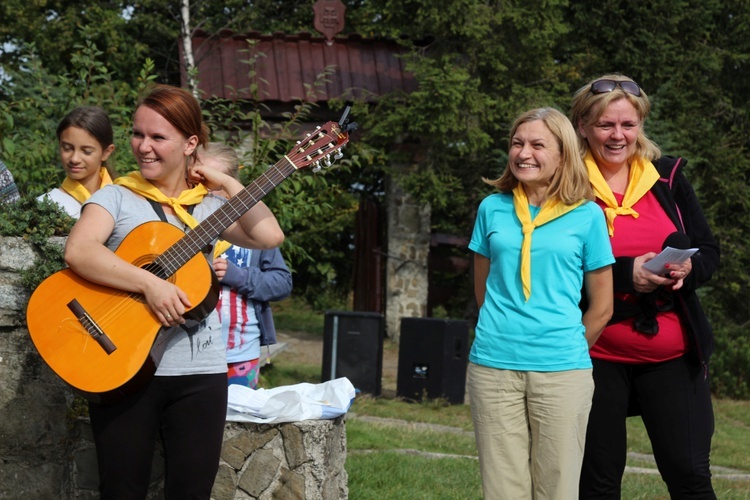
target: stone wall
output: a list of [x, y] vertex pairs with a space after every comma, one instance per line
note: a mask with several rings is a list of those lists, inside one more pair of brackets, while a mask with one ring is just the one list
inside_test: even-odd
[[25, 328], [24, 313], [28, 295], [19, 285], [18, 271], [32, 266], [37, 257], [32, 247], [19, 238], [0, 238], [0, 381], [0, 481], [0, 498], [65, 498], [62, 494], [66, 477], [66, 468], [62, 459], [69, 430], [66, 417], [73, 395], [47, 367], [36, 353]]
[[225, 437], [220, 467], [212, 495], [217, 500], [229, 500], [241, 498], [327, 500], [348, 498], [347, 474], [344, 468], [346, 456], [346, 434], [342, 416], [335, 420], [315, 420], [279, 425], [265, 425], [242, 423], [228, 423], [225, 430]]
[[[24, 315], [28, 294], [19, 284], [19, 271], [31, 267], [39, 256], [31, 245], [20, 239], [0, 237], [0, 381], [0, 499], [34, 498], [47, 499], [97, 498], [98, 475], [95, 452], [83, 402], [49, 369], [36, 352], [25, 327]], [[287, 499], [334, 500], [348, 497], [347, 476], [344, 466], [346, 458], [346, 437], [344, 419], [316, 420], [274, 425], [227, 423], [220, 467], [212, 496], [215, 500], [280, 498]], [[148, 498], [163, 498], [161, 483], [164, 468], [161, 451], [157, 449], [152, 472], [153, 484]]]

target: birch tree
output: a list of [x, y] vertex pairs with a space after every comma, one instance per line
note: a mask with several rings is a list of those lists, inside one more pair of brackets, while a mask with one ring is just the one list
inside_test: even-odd
[[198, 86], [196, 76], [196, 70], [192, 44], [192, 33], [190, 19], [190, 0], [181, 0], [180, 9], [180, 34], [183, 52], [183, 61], [184, 69], [187, 79], [188, 90], [198, 99], [199, 96]]

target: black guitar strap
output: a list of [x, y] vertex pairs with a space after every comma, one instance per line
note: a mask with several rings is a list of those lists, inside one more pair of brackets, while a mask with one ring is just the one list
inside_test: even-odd
[[[205, 327], [205, 320], [200, 321], [190, 318], [186, 318], [186, 323], [177, 326], [183, 330], [191, 337], [201, 329]], [[161, 204], [157, 201], [146, 198], [160, 219], [164, 222], [168, 223], [166, 215]], [[196, 205], [189, 205], [187, 208], [188, 213], [192, 216], [195, 206]], [[165, 348], [166, 346], [166, 342], [162, 342]], [[165, 331], [163, 327], [161, 331]], [[163, 354], [162, 350], [161, 354]]]
[[[168, 222], [166, 215], [161, 204], [154, 200], [147, 198], [145, 200], [149, 202], [156, 213], [163, 222]], [[196, 205], [190, 205], [186, 207], [188, 212], [192, 216], [195, 206]]]
[[[168, 222], [166, 215], [161, 204], [157, 201], [146, 198], [147, 201], [149, 202], [156, 213], [163, 222]], [[210, 255], [213, 249], [213, 245], [208, 245], [201, 250], [203, 254]], [[188, 205], [187, 210], [190, 215], [192, 215], [195, 207], [195, 205]]]

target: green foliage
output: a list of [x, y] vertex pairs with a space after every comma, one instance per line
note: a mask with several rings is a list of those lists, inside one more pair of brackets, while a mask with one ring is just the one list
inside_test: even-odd
[[750, 359], [750, 339], [747, 334], [748, 326], [744, 325], [726, 325], [719, 327], [715, 333], [716, 343], [716, 353], [711, 364], [712, 388], [713, 393], [720, 397], [724, 397], [740, 399], [750, 399], [750, 371], [747, 364]]
[[150, 50], [140, 34], [149, 34], [146, 30], [132, 29], [131, 22], [123, 13], [132, 2], [124, 1], [93, 2], [78, 0], [36, 0], [32, 2], [21, 0], [4, 0], [0, 5], [0, 42], [6, 44], [0, 54], [0, 62], [5, 68], [22, 66], [27, 59], [24, 50], [12, 50], [28, 45], [34, 45], [38, 50], [40, 61], [50, 74], [60, 74], [72, 72], [74, 67], [69, 56], [69, 49], [91, 41], [101, 49], [110, 69], [119, 81], [131, 78], [138, 70]]
[[54, 236], [66, 235], [75, 221], [63, 211], [53, 202], [47, 200], [37, 201], [33, 196], [25, 195], [15, 204], [0, 204], [0, 235], [21, 237], [33, 243], [39, 244]]
[[73, 428], [76, 422], [80, 419], [89, 419], [89, 412], [88, 401], [81, 396], [76, 395], [71, 402], [66, 413], [66, 422], [69, 429]]
[[66, 236], [75, 221], [54, 203], [47, 200], [39, 202], [32, 196], [25, 195], [15, 204], [0, 204], [0, 235], [7, 236], [20, 237], [32, 243], [38, 250], [41, 257], [36, 264], [21, 273], [21, 283], [27, 290], [32, 290], [47, 277], [65, 267], [61, 246], [50, 241], [51, 236]]
[[322, 335], [324, 330], [324, 318], [323, 314], [312, 309], [303, 297], [292, 296], [282, 301], [273, 303], [272, 306], [274, 321], [277, 330], [289, 332], [302, 332], [313, 335]]

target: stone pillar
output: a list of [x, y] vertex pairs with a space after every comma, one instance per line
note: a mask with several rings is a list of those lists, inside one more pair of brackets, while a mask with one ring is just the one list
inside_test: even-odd
[[237, 498], [321, 500], [335, 500], [348, 498], [347, 474], [344, 467], [346, 459], [346, 438], [344, 418], [340, 417], [334, 420], [313, 420], [273, 425], [227, 422], [220, 467], [212, 494], [213, 500], [231, 500]]
[[387, 219], [388, 217], [386, 280], [386, 335], [398, 342], [400, 331], [400, 321], [402, 317], [426, 317], [428, 294], [428, 262], [431, 230], [430, 225], [431, 209], [429, 205], [421, 205], [400, 187], [390, 176], [386, 184]]

